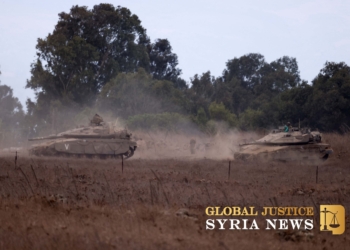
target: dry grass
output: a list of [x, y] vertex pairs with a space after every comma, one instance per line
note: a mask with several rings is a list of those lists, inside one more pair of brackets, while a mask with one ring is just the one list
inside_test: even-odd
[[331, 133], [333, 134], [325, 134], [324, 137], [327, 142], [330, 143], [335, 153], [335, 157], [338, 159], [345, 160], [349, 160], [350, 158], [350, 149], [349, 151], [350, 145], [350, 134], [346, 134], [340, 135], [342, 134]]
[[[76, 159], [42, 158], [31, 158], [20, 155], [15, 169], [14, 156], [7, 156], [0, 159], [0, 249], [24, 248], [37, 249], [84, 249], [107, 248], [134, 249], [172, 249], [176, 248], [195, 249], [231, 248], [248, 249], [329, 249], [333, 248], [346, 249], [350, 244], [350, 234], [348, 229], [343, 236], [333, 236], [319, 232], [317, 227], [318, 213], [315, 217], [314, 238], [307, 240], [295, 241], [282, 239], [275, 231], [205, 231], [205, 206], [255, 206], [259, 208], [277, 203], [278, 206], [316, 206], [318, 211], [318, 204], [341, 204], [350, 212], [350, 170], [346, 148], [350, 141], [349, 137], [334, 135], [325, 135], [336, 153], [319, 168], [318, 184], [315, 183], [316, 166], [299, 162], [287, 163], [231, 162], [231, 177], [228, 181], [228, 161], [201, 159], [191, 160], [171, 159], [155, 160], [131, 159], [124, 162], [124, 173], [121, 173], [121, 161]], [[180, 216], [175, 213], [182, 208], [188, 209], [189, 216]], [[347, 227], [349, 229], [350, 223], [348, 216]]]

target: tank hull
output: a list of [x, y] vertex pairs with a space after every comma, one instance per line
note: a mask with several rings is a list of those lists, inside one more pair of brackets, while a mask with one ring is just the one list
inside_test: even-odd
[[132, 141], [128, 141], [123, 139], [81, 139], [74, 138], [70, 139], [60, 139], [52, 140], [32, 145], [32, 147], [29, 151], [30, 154], [40, 156], [75, 156], [79, 157], [84, 156], [89, 157], [98, 156], [102, 158], [109, 157], [119, 157], [123, 156], [129, 158], [133, 155], [135, 150], [137, 146], [136, 142]]
[[318, 144], [291, 145], [286, 146], [266, 145], [251, 145], [243, 146], [240, 151], [234, 154], [234, 158], [237, 160], [251, 160], [272, 161], [270, 160], [283, 161], [308, 160], [315, 161], [327, 159], [329, 154], [333, 152], [330, 148], [329, 144], [322, 143]]

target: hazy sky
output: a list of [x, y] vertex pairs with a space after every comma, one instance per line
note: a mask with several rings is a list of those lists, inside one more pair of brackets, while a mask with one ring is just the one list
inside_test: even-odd
[[[122, 0], [120, 1], [102, 1], [128, 8], [138, 16], [152, 41], [158, 38], [167, 38], [173, 47], [173, 51], [178, 55], [179, 65], [183, 72], [182, 77], [187, 81], [196, 74], [201, 74], [209, 70], [215, 76], [220, 76], [228, 60], [249, 53], [262, 53], [268, 63], [285, 55], [297, 58], [301, 77], [309, 82], [318, 74], [326, 61], [344, 62], [350, 65], [350, 0], [249, 0], [243, 1], [221, 0], [212, 1], [204, 0], [200, 1], [182, 0], [173, 1], [157, 0]], [[1, 84], [10, 85], [14, 90], [14, 94], [24, 104], [27, 98], [34, 98], [33, 90], [25, 89], [26, 80], [30, 78], [30, 65], [35, 59], [37, 38], [44, 38], [53, 31], [60, 12], [68, 12], [73, 5], [88, 6], [90, 9], [101, 1], [79, 0], [71, 1], [66, 0], [54, 1], [35, 0], [29, 1], [11, 0], [13, 1], [0, 0], [0, 69], [1, 73], [0, 78]]]

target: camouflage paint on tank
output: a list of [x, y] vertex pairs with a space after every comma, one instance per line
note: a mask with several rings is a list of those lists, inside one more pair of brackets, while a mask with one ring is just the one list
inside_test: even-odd
[[88, 126], [81, 126], [77, 128], [60, 133], [56, 135], [52, 135], [45, 137], [32, 138], [28, 141], [44, 141], [40, 143], [32, 145], [29, 151], [32, 154], [40, 156], [71, 156], [69, 155], [78, 156], [85, 156], [89, 157], [94, 156], [98, 156], [102, 157], [109, 156], [113, 157], [122, 156], [128, 158], [132, 156], [137, 147], [137, 143], [130, 138], [132, 134], [127, 132], [127, 130], [119, 130], [111, 123], [104, 123], [102, 117], [96, 114], [93, 118]]
[[322, 134], [317, 131], [311, 131], [308, 129], [303, 129], [293, 128], [288, 132], [284, 132], [282, 127], [274, 130], [269, 134], [258, 140], [248, 143], [240, 144], [240, 150], [234, 154], [234, 158], [244, 160], [250, 159], [269, 160], [280, 160], [284, 161], [295, 160], [326, 160], [333, 151], [329, 144], [322, 142]]

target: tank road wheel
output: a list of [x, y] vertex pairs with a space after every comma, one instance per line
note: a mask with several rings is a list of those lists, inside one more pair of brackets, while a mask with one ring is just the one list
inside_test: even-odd
[[123, 154], [127, 157], [124, 159], [127, 159], [133, 156], [134, 154], [134, 148], [133, 147], [129, 147], [129, 151], [128, 151], [125, 153]]

